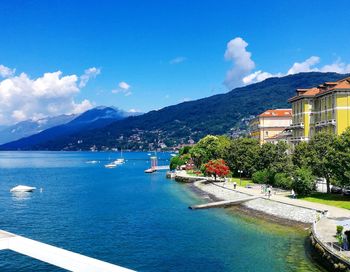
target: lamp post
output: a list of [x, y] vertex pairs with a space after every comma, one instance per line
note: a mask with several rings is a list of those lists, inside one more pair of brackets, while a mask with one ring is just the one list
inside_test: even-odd
[[240, 187], [241, 185], [241, 176], [243, 172], [243, 170], [238, 170], [238, 173], [240, 173]]

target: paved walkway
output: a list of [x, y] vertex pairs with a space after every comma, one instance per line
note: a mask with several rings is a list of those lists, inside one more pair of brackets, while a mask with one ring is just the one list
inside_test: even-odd
[[[345, 209], [327, 205], [318, 203], [311, 202], [304, 200], [298, 199], [294, 199], [290, 197], [290, 192], [284, 191], [273, 191], [272, 196], [271, 194], [270, 200], [277, 201], [287, 204], [301, 207], [316, 210], [321, 212], [328, 211], [327, 216], [329, 218], [350, 218], [350, 210]], [[260, 196], [264, 195], [264, 198], [269, 198], [262, 193], [261, 192], [261, 187], [254, 184], [253, 188], [246, 188], [238, 186], [237, 187], [236, 191], [247, 194], [251, 195]], [[228, 189], [233, 189], [233, 185], [232, 182], [225, 182], [221, 184]]]

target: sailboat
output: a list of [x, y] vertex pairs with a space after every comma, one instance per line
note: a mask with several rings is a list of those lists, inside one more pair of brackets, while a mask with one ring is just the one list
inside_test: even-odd
[[125, 158], [124, 160], [122, 150], [121, 148], [120, 158], [119, 158], [112, 163], [115, 163], [117, 165], [124, 164], [125, 162]]

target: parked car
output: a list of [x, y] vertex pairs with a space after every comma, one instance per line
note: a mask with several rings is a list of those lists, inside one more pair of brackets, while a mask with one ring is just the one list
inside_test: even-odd
[[334, 186], [334, 184], [331, 188], [331, 193], [338, 194], [344, 193], [343, 192], [343, 191], [341, 187], [337, 186]]
[[342, 190], [343, 195], [348, 196], [350, 196], [350, 187], [344, 187]]

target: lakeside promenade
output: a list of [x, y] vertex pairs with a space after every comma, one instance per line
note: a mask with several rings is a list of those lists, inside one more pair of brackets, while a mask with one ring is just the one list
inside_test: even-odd
[[[261, 189], [261, 185], [253, 185], [248, 188], [242, 187], [238, 185], [235, 190], [233, 182], [227, 181], [215, 181], [209, 178], [189, 176], [184, 170], [175, 174], [182, 179], [187, 178], [193, 182], [194, 187], [205, 193], [223, 201], [231, 201], [251, 197], [252, 200], [240, 204], [250, 209], [257, 210], [261, 212], [281, 218], [311, 224], [313, 234], [322, 245], [331, 252], [346, 262], [350, 264], [350, 251], [342, 250], [337, 244], [337, 240], [335, 236], [336, 232], [336, 225], [342, 225], [346, 229], [350, 229], [350, 210], [345, 209], [323, 204], [311, 202], [300, 199], [294, 199], [290, 197], [290, 192], [283, 190], [273, 190], [269, 198]], [[259, 199], [253, 199], [255, 197]]]

